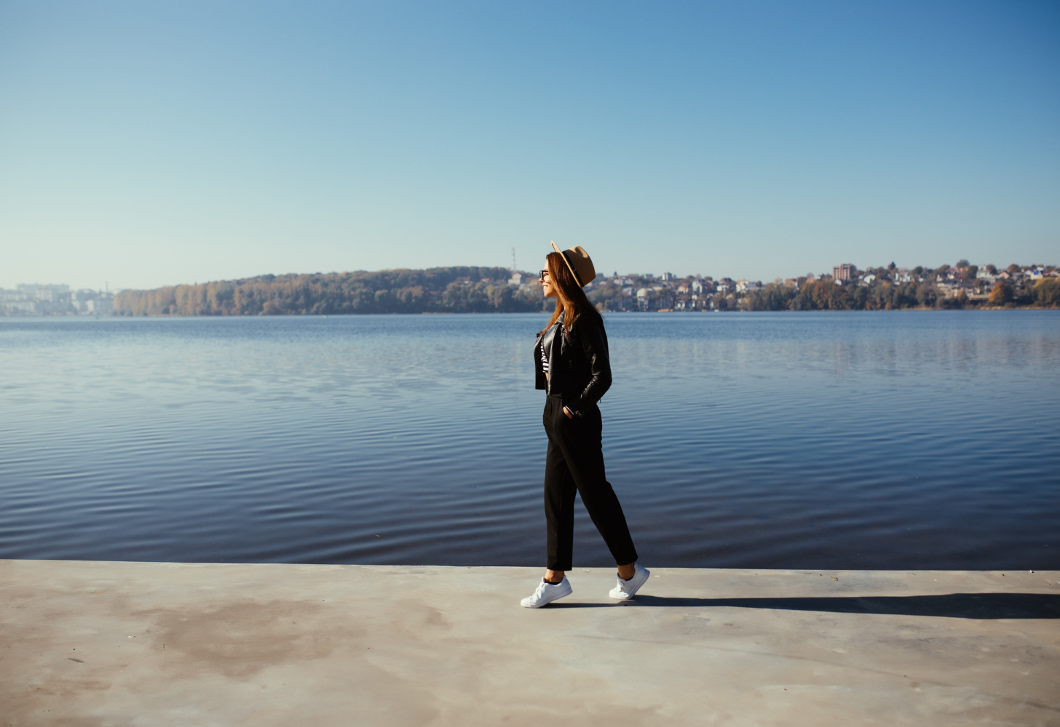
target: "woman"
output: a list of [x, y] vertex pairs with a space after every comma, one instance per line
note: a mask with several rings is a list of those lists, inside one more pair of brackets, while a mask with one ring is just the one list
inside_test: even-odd
[[547, 530], [547, 570], [534, 593], [521, 601], [523, 607], [538, 608], [573, 592], [564, 574], [572, 568], [572, 557], [575, 496], [577, 492], [618, 565], [618, 583], [609, 596], [619, 600], [631, 599], [649, 577], [649, 571], [636, 563], [637, 555], [619, 501], [606, 479], [601, 444], [601, 415], [597, 403], [611, 384], [607, 340], [602, 319], [581, 288], [595, 278], [595, 269], [589, 256], [579, 245], [562, 253], [553, 241], [554, 252], [546, 256], [546, 269], [540, 272], [544, 296], [557, 298], [555, 310], [546, 328], [539, 333], [534, 350], [537, 388], [548, 391], [543, 419], [548, 439], [544, 491]]

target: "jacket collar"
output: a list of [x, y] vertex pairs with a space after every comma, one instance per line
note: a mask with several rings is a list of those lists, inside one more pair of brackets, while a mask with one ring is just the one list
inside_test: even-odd
[[557, 332], [562, 331], [563, 321], [563, 313], [561, 313], [556, 323], [545, 332], [542, 338], [542, 346], [547, 347], [549, 360], [551, 361], [556, 350]]

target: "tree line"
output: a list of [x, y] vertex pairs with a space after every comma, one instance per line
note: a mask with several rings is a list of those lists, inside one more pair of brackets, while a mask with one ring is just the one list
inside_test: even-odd
[[[152, 290], [126, 290], [115, 295], [114, 308], [118, 315], [289, 315], [312, 314], [533, 312], [552, 307], [552, 301], [543, 301], [538, 285], [510, 285], [508, 268], [457, 266], [415, 270], [408, 269], [319, 274], [266, 275], [245, 279], [163, 287]], [[895, 265], [859, 272], [872, 274], [872, 284], [833, 280], [830, 276], [802, 278], [768, 284], [742, 293], [708, 292], [713, 310], [887, 310], [908, 308], [1035, 307], [1060, 307], [1060, 277], [1032, 280], [1016, 265], [1009, 266], [1010, 279], [977, 284], [978, 267], [961, 260], [953, 269], [948, 265], [935, 269], [913, 268], [911, 282], [898, 282]], [[615, 279], [602, 279], [587, 290], [590, 300], [602, 310], [615, 309], [614, 301], [622, 299], [622, 287]], [[935, 283], [940, 274], [970, 286], [967, 291], [942, 288]]]
[[541, 289], [508, 285], [509, 269], [492, 267], [457, 266], [419, 270], [400, 269], [374, 272], [361, 271], [344, 273], [267, 275], [245, 279], [163, 287], [152, 290], [126, 290], [115, 295], [115, 313], [128, 316], [163, 315], [288, 315], [311, 314], [528, 312], [542, 310]]
[[971, 297], [965, 289], [949, 295], [930, 282], [900, 284], [887, 281], [882, 281], [870, 286], [842, 285], [833, 280], [808, 280], [798, 286], [770, 283], [746, 295], [741, 307], [746, 310], [778, 311], [786, 310], [881, 310], [934, 308], [939, 309], [964, 309], [978, 307], [1036, 307], [1051, 308], [1060, 307], [1060, 278], [1050, 277], [1035, 281], [1015, 282], [1000, 280], [994, 282], [985, 296]]
[[[1060, 278], [1045, 278], [1030, 286], [1017, 287], [1005, 281], [997, 281], [985, 299], [972, 299], [962, 291], [955, 295], [942, 295], [932, 283], [906, 284], [881, 283], [872, 288], [837, 284], [833, 281], [807, 281], [800, 288], [771, 282], [745, 296], [741, 308], [748, 310], [774, 311], [789, 310], [881, 310], [928, 308], [947, 309], [962, 309], [974, 307], [1060, 307]], [[719, 301], [720, 308], [725, 306]]]

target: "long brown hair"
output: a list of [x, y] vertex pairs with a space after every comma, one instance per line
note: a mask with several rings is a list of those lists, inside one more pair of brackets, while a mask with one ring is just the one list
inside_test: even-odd
[[561, 253], [553, 252], [546, 255], [546, 265], [551, 281], [557, 292], [556, 308], [546, 326], [538, 335], [542, 335], [555, 324], [561, 314], [564, 313], [564, 329], [568, 334], [577, 319], [584, 315], [594, 319], [602, 325], [602, 317], [587, 297], [581, 286], [577, 283]]

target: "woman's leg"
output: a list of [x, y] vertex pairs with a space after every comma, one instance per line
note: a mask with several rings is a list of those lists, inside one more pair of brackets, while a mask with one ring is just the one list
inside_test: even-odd
[[[599, 409], [592, 406], [580, 419], [570, 419], [563, 415], [560, 407], [559, 418], [553, 420], [553, 430], [550, 434], [550, 450], [557, 449], [561, 455], [569, 476], [578, 492], [594, 524], [600, 533], [616, 562], [629, 571], [638, 558], [621, 505], [610, 483], [606, 480], [601, 438], [602, 424]], [[570, 493], [571, 521], [571, 539], [573, 539], [573, 493]]]
[[521, 600], [521, 605], [526, 608], [540, 608], [571, 594], [572, 589], [563, 572], [571, 569], [573, 538], [574, 501], [576, 489], [563, 456], [554, 441], [555, 429], [554, 423], [556, 411], [562, 408], [558, 397], [548, 396], [542, 417], [549, 440], [546, 461], [544, 485], [544, 499], [547, 527], [547, 565], [546, 576], [531, 595]]
[[546, 460], [544, 484], [544, 500], [547, 529], [547, 580], [562, 580], [562, 573], [572, 569], [573, 534], [575, 498], [577, 489], [561, 450], [554, 440], [556, 435], [554, 423], [555, 409], [562, 409], [557, 400], [549, 396], [549, 404], [545, 413], [546, 428], [549, 438]]

